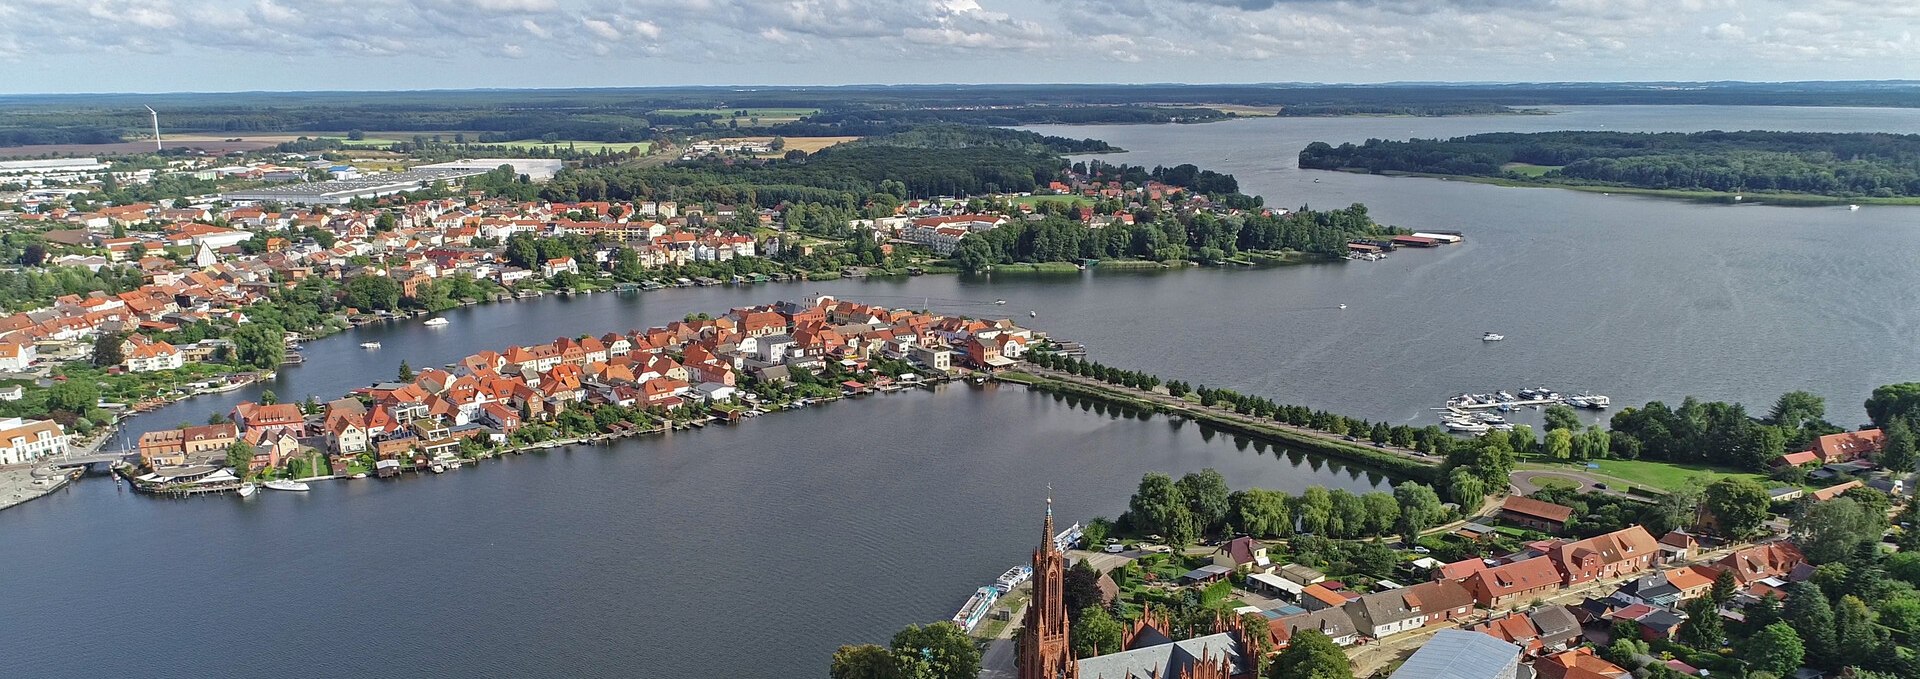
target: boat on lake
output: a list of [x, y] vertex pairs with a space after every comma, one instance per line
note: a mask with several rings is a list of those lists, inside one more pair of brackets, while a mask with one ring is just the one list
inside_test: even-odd
[[449, 325], [450, 321], [443, 317], [435, 317], [424, 322], [423, 325], [433, 327], [437, 327]]
[[381, 343], [377, 341], [372, 341], [370, 342], [364, 342], [360, 343], [360, 347], [368, 349], [377, 349], [381, 347]]
[[1505, 339], [1503, 335], [1492, 332], [1486, 332], [1481, 339], [1484, 341], [1500, 341]]
[[309, 485], [303, 482], [285, 479], [270, 481], [264, 484], [266, 488], [274, 490], [298, 492], [302, 492], [310, 490]]
[[252, 483], [244, 483], [236, 490], [241, 497], [248, 497], [257, 492], [257, 486]]

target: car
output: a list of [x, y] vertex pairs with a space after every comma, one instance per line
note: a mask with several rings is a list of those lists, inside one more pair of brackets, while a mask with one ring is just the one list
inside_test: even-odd
[[1126, 546], [1119, 544], [1106, 544], [1104, 551], [1108, 553], [1121, 553], [1126, 551]]
[[1604, 490], [1608, 489], [1607, 483], [1597, 482], [1593, 484], [1594, 489]]
[[1108, 537], [1104, 542], [1109, 545], [1116, 544], [1120, 543], [1120, 540], [1117, 538]]
[[1431, 550], [1423, 546], [1416, 546], [1411, 550], [1415, 553], [1420, 554], [1430, 554]]
[[1140, 551], [1146, 551], [1150, 549], [1151, 545], [1144, 543], [1136, 543], [1132, 545], [1132, 549]]

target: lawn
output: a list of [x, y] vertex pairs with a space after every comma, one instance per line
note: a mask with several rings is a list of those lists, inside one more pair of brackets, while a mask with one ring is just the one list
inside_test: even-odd
[[1726, 476], [1747, 478], [1767, 487], [1781, 485], [1763, 475], [1732, 468], [1708, 465], [1673, 463], [1650, 460], [1628, 460], [1607, 459], [1596, 461], [1600, 469], [1590, 470], [1581, 465], [1561, 464], [1527, 463], [1523, 467], [1537, 469], [1574, 471], [1612, 479], [1629, 484], [1668, 491], [1684, 487], [1689, 480], [1698, 476], [1704, 484]]
[[1076, 205], [1090, 205], [1093, 201], [1085, 196], [1074, 194], [1054, 194], [1050, 195], [1008, 196], [1001, 196], [1016, 205], [1031, 206], [1043, 201], [1048, 201]]
[[1538, 165], [1523, 163], [1509, 163], [1502, 166], [1503, 171], [1518, 173], [1530, 177], [1540, 177], [1553, 170], [1559, 169], [1563, 166], [1552, 166]]
[[506, 142], [494, 142], [486, 144], [519, 148], [548, 147], [558, 149], [572, 148], [577, 151], [597, 153], [603, 150], [611, 150], [617, 152], [623, 152], [637, 147], [642, 154], [651, 149], [651, 142], [642, 141], [632, 142], [606, 142], [571, 140], [562, 140], [547, 142], [537, 139], [524, 139]]

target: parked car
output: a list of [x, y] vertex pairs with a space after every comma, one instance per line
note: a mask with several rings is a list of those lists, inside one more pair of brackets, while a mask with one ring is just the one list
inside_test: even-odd
[[1109, 544], [1105, 546], [1104, 551], [1108, 553], [1121, 553], [1127, 550], [1124, 544]]
[[1416, 546], [1411, 550], [1418, 554], [1430, 554], [1431, 550], [1423, 546]]

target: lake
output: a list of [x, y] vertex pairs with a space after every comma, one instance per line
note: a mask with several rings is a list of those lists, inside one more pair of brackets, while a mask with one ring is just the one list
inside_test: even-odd
[[[14, 652], [0, 659], [0, 676], [518, 676], [820, 676], [839, 643], [880, 641], [906, 623], [944, 619], [977, 587], [1028, 556], [1046, 483], [1067, 520], [1119, 513], [1140, 473], [1219, 467], [1233, 486], [1378, 488], [1383, 478], [1187, 425], [1000, 386], [949, 385], [758, 418], [732, 426], [517, 457], [438, 477], [319, 484], [311, 494], [164, 500], [136, 496], [98, 478], [0, 514], [0, 540], [10, 558], [0, 588], [12, 594], [0, 630]], [[1535, 386], [1609, 394], [1617, 405], [1692, 395], [1744, 401], [1760, 412], [1782, 391], [1805, 388], [1827, 396], [1832, 420], [1854, 425], [1870, 388], [1920, 374], [1920, 353], [1907, 338], [1920, 323], [1920, 276], [1911, 265], [1920, 241], [1920, 209], [1724, 206], [1574, 192], [1296, 170], [1293, 157], [1304, 144], [1496, 131], [1768, 129], [1920, 131], [1920, 110], [1594, 106], [1542, 117], [1254, 119], [1200, 126], [1036, 127], [1050, 134], [1103, 138], [1131, 151], [1108, 160], [1146, 165], [1188, 162], [1232, 173], [1272, 205], [1334, 207], [1364, 201], [1383, 222], [1467, 233], [1463, 246], [1395, 253], [1389, 260], [1252, 270], [1215, 269], [821, 282], [550, 298], [458, 309], [442, 329], [411, 322], [372, 326], [307, 344], [308, 362], [257, 388], [184, 402], [132, 421], [130, 434], [198, 420], [271, 388], [283, 400], [330, 396], [391, 377], [403, 358], [415, 368], [444, 364], [481, 349], [660, 324], [693, 313], [821, 294], [980, 316], [1002, 315], [1088, 346], [1095, 360], [1376, 420], [1427, 425], [1440, 401], [1454, 393]]]

